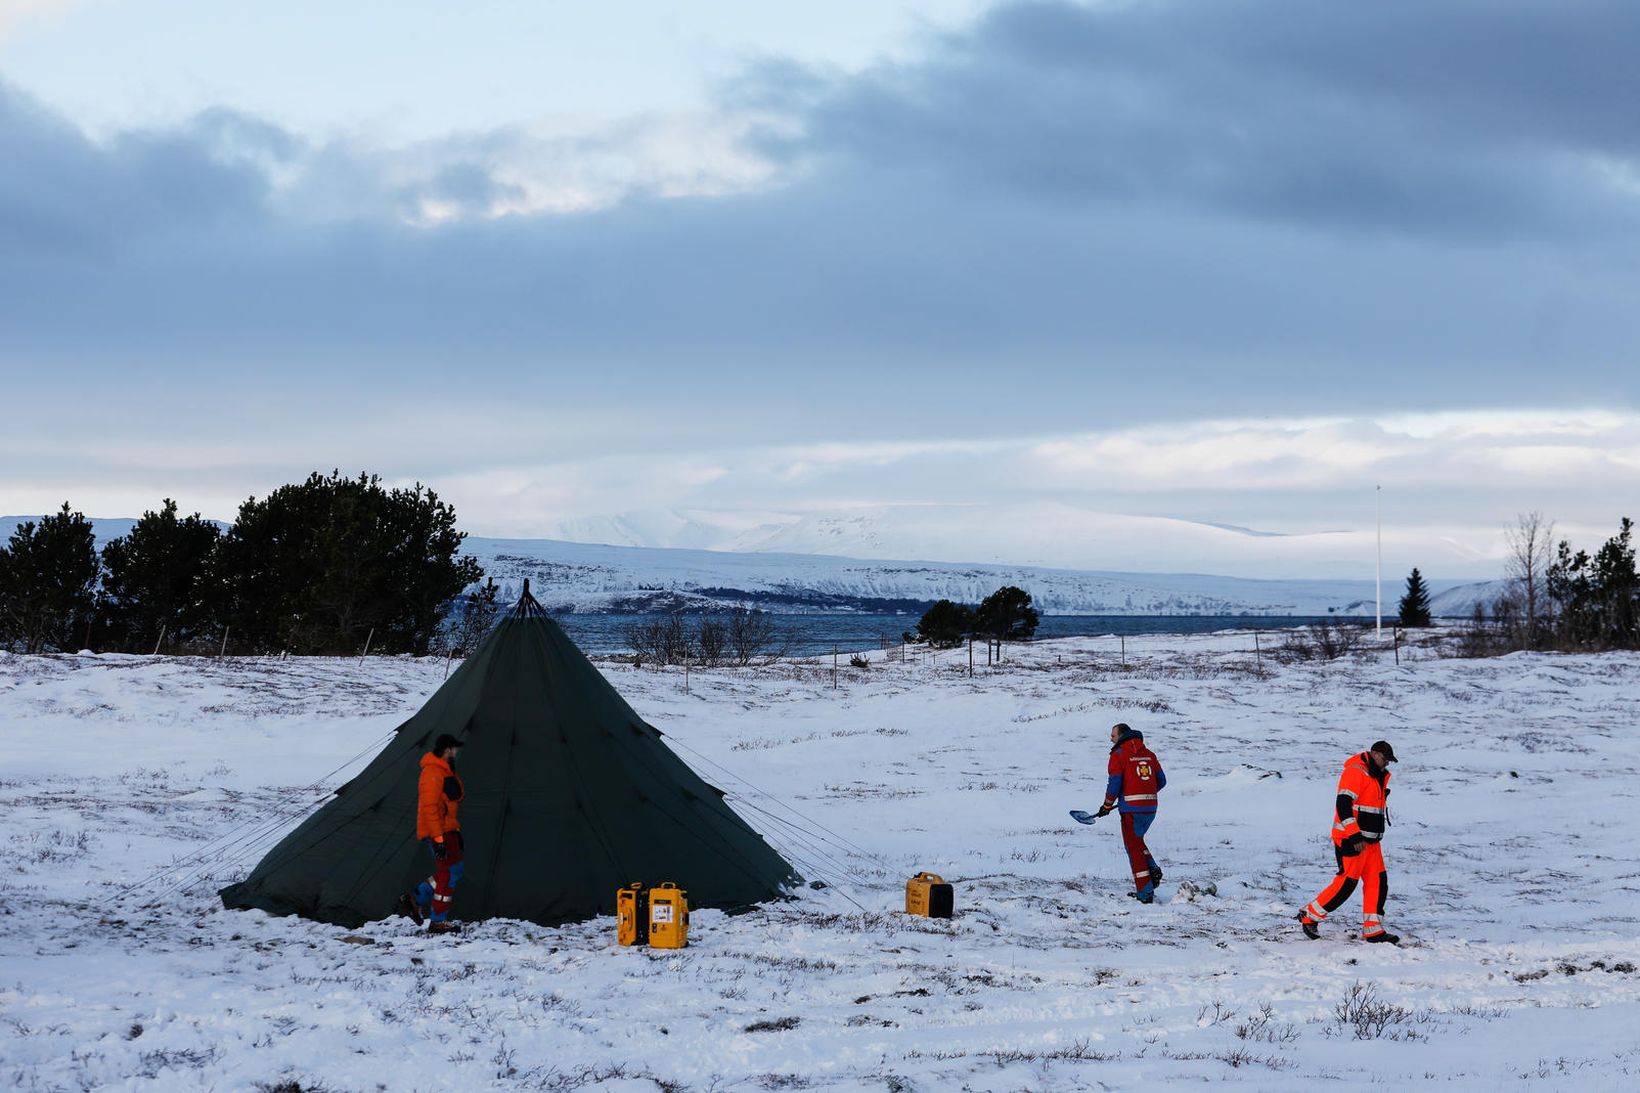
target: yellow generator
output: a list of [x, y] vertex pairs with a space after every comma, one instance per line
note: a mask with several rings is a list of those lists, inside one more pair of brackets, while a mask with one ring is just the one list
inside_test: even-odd
[[928, 872], [920, 872], [906, 884], [906, 914], [937, 918], [951, 918], [953, 914], [954, 900], [952, 885], [943, 881], [939, 875]]
[[635, 882], [618, 890], [616, 899], [617, 907], [617, 925], [618, 943], [623, 946], [645, 944], [648, 940], [649, 915], [648, 894], [645, 885], [640, 882]]
[[689, 920], [687, 893], [672, 883], [664, 883], [648, 891], [648, 943], [653, 948], [681, 948], [686, 946]]

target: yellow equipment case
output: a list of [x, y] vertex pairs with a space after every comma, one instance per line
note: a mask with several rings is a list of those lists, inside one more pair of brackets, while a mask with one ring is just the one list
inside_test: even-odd
[[652, 948], [681, 948], [686, 946], [689, 921], [687, 893], [668, 881], [648, 891], [648, 939]]
[[617, 923], [618, 943], [624, 947], [648, 943], [649, 913], [648, 891], [641, 882], [635, 882], [617, 891]]
[[943, 881], [939, 875], [928, 872], [921, 872], [908, 881], [906, 887], [906, 914], [937, 918], [949, 918], [953, 917], [954, 899], [952, 885]]

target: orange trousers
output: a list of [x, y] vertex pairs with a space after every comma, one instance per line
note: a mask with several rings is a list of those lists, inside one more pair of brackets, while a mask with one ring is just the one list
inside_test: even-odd
[[1318, 922], [1347, 901], [1360, 881], [1363, 888], [1363, 937], [1383, 933], [1382, 918], [1389, 889], [1386, 869], [1380, 844], [1374, 841], [1366, 843], [1359, 854], [1345, 857], [1341, 848], [1335, 845], [1338, 872], [1331, 883], [1304, 909], [1303, 919], [1307, 922]]

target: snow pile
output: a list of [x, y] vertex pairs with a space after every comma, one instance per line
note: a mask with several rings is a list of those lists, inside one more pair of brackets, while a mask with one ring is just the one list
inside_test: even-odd
[[[7, 746], [0, 796], [9, 824], [0, 851], [0, 1084], [17, 1089], [1031, 1089], [1127, 1088], [1155, 1080], [1222, 1080], [1261, 1090], [1445, 1081], [1613, 1088], [1633, 1084], [1640, 1064], [1639, 846], [1629, 832], [1640, 762], [1633, 712], [1640, 690], [1640, 656], [1516, 656], [1485, 662], [1437, 660], [1425, 648], [1329, 663], [1259, 664], [1243, 635], [1127, 639], [1125, 669], [1112, 643], [1080, 638], [1009, 649], [1003, 666], [967, 677], [965, 654], [843, 671], [834, 690], [828, 663], [682, 673], [609, 667], [613, 682], [736, 807], [824, 888], [741, 917], [697, 913], [688, 950], [619, 950], [611, 918], [559, 929], [492, 920], [456, 939], [428, 938], [396, 918], [355, 931], [220, 909], [213, 888], [240, 873], [279, 832], [197, 863], [198, 849], [307, 803], [344, 778], [441, 682], [443, 662], [0, 656], [0, 722]], [[1407, 938], [1402, 948], [1360, 944], [1358, 896], [1307, 943], [1290, 916], [1329, 879], [1331, 795], [1344, 757], [1382, 735], [1403, 755], [1391, 803], [1389, 926]], [[1065, 812], [1099, 803], [1109, 724], [1121, 719], [1143, 729], [1171, 779], [1150, 841], [1167, 874], [1156, 906], [1132, 902], [1114, 822], [1080, 827]], [[898, 915], [904, 879], [922, 868], [956, 882], [958, 917], [947, 923]], [[155, 884], [125, 896], [121, 891], [158, 870]]]

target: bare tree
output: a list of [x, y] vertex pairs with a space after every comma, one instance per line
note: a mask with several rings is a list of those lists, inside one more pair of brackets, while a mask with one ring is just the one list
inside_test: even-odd
[[672, 612], [664, 616], [654, 617], [629, 625], [625, 631], [626, 642], [633, 651], [636, 661], [640, 663], [647, 661], [662, 665], [684, 664], [694, 656], [694, 641], [681, 612]]
[[727, 646], [734, 663], [743, 666], [749, 665], [756, 658], [766, 656], [772, 661], [784, 653], [785, 645], [769, 613], [755, 608], [737, 607], [729, 615], [727, 621]]
[[701, 661], [706, 665], [715, 666], [722, 661], [728, 641], [727, 628], [721, 619], [711, 616], [705, 616], [700, 619], [696, 640], [696, 644]]
[[1505, 561], [1506, 575], [1519, 586], [1524, 614], [1524, 625], [1527, 647], [1535, 647], [1546, 600], [1544, 593], [1547, 569], [1553, 557], [1554, 523], [1535, 510], [1518, 516], [1515, 525], [1506, 525], [1504, 530], [1508, 553]]

